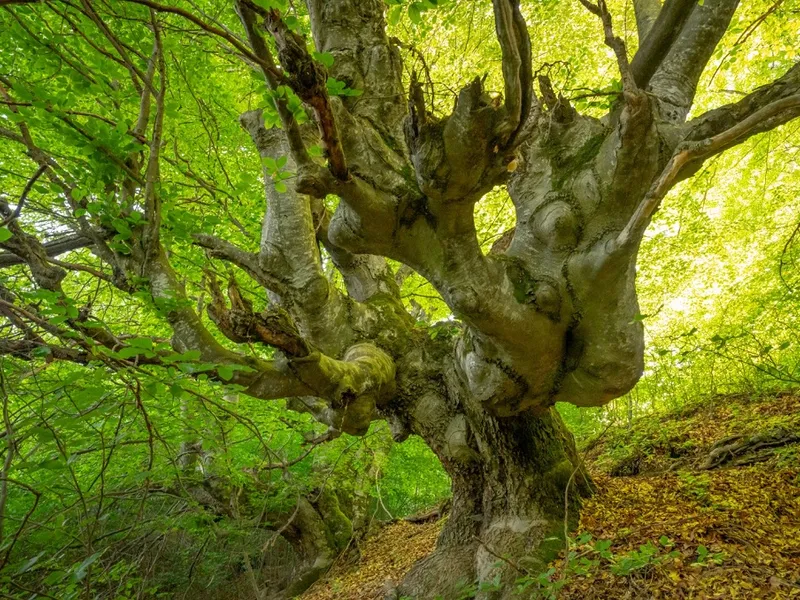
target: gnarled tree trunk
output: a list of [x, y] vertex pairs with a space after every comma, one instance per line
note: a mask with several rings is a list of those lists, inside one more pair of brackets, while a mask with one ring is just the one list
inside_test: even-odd
[[[283, 21], [278, 11], [247, 0], [234, 2], [246, 41], [194, 14], [195, 7], [177, 8], [145, 0], [123, 0], [146, 13], [154, 44], [149, 66], [137, 65], [122, 51], [118, 60], [146, 82], [135, 81], [142, 108], [134, 133], [140, 136], [153, 124], [149, 154], [118, 158], [125, 168], [106, 190], [133, 218], [125, 254], [105, 243], [113, 232], [81, 216], [64, 222], [81, 236], [79, 241], [48, 247], [10, 218], [0, 266], [25, 262], [37, 286], [61, 296], [65, 267], [48, 260], [55, 254], [85, 244], [114, 270], [104, 281], [129, 294], [144, 285], [155, 304], [166, 311], [175, 351], [199, 351], [201, 361], [218, 366], [206, 374], [241, 386], [243, 394], [266, 400], [289, 397], [289, 408], [310, 413], [333, 430], [363, 436], [373, 420], [387, 419], [397, 439], [419, 434], [438, 455], [453, 481], [453, 509], [435, 552], [412, 570], [398, 592], [419, 598], [448, 597], [460, 583], [512, 581], [519, 566], [536, 571], [552, 556], [564, 531], [577, 516], [578, 495], [587, 486], [570, 438], [553, 407], [559, 400], [581, 406], [599, 406], [631, 390], [643, 371], [643, 335], [635, 289], [636, 255], [647, 225], [672, 185], [696, 172], [708, 157], [800, 115], [800, 66], [736, 102], [687, 121], [700, 77], [737, 8], [738, 0], [635, 1], [641, 48], [630, 61], [623, 41], [615, 36], [605, 0], [580, 0], [597, 18], [617, 62], [623, 89], [602, 119], [579, 114], [544, 76], [534, 81], [529, 30], [518, 0], [493, 0], [497, 37], [502, 51], [503, 97], [491, 97], [478, 77], [459, 92], [451, 115], [433, 116], [416, 75], [404, 85], [401, 45], [387, 36], [383, 0], [305, 0], [316, 49], [335, 58], [329, 69], [313, 59], [303, 38]], [[295, 173], [290, 187], [263, 166], [266, 206], [258, 251], [249, 252], [220, 237], [198, 232], [193, 240], [211, 259], [228, 262], [267, 291], [268, 307], [259, 313], [231, 277], [226, 300], [210, 269], [201, 280], [212, 296], [207, 319], [194, 309], [161, 241], [160, 165], [167, 75], [157, 15], [187, 20], [230, 46], [262, 75], [274, 101], [266, 109], [282, 128], [265, 128], [263, 110], [246, 113], [240, 119], [266, 164]], [[24, 338], [0, 340], [0, 352], [32, 360], [43, 345], [51, 358], [86, 363], [98, 355], [97, 346], [120, 352], [127, 343], [91, 322], [90, 307], [55, 327], [27, 306], [2, 312]], [[427, 279], [452, 311], [450, 334], [430, 335], [431, 326], [419, 326], [405, 308], [388, 259], [398, 261]], [[476, 202], [497, 185], [506, 185], [515, 207], [516, 226], [488, 256], [480, 249], [473, 215]], [[86, 203], [73, 195], [76, 184], [35, 141], [22, 117], [15, 119], [19, 132], [0, 129], [0, 135], [23, 148], [62, 190], [76, 216]], [[267, 345], [275, 355], [234, 351], [217, 340], [220, 335], [236, 344]], [[328, 76], [364, 93], [360, 96], [329, 96]], [[168, 357], [153, 351], [136, 359], [139, 367], [170, 367]], [[325, 278], [322, 257], [329, 258], [341, 274], [345, 290]], [[287, 98], [301, 99], [312, 119], [300, 126]], [[11, 107], [16, 105], [4, 79], [0, 90]], [[340, 198], [333, 212], [322, 201], [331, 194]], [[98, 18], [87, 1], [81, 9], [94, 23]], [[317, 144], [324, 150], [320, 159], [308, 150]], [[117, 38], [100, 28], [113, 45]]]
[[418, 563], [395, 591], [395, 595], [415, 598], [454, 597], [475, 581], [500, 582], [507, 591], [513, 590], [513, 580], [525, 573], [540, 573], [563, 546], [565, 529], [573, 529], [578, 517], [579, 495], [588, 492], [589, 484], [576, 454], [572, 439], [554, 408], [539, 416], [529, 415], [511, 418], [497, 418], [486, 413], [472, 400], [472, 425], [467, 425], [462, 415], [454, 417], [445, 428], [444, 437], [437, 435], [425, 439], [435, 450], [452, 479], [452, 508], [439, 539], [436, 550]]

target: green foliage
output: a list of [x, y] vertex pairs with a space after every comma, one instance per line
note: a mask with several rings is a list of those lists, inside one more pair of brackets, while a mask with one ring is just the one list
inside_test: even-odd
[[434, 506], [450, 495], [450, 480], [436, 457], [420, 437], [412, 435], [407, 441], [392, 446], [383, 467], [383, 476], [380, 482], [380, 490], [384, 504], [393, 516], [405, 516], [414, 514]]
[[385, 0], [389, 7], [387, 18], [388, 23], [393, 26], [397, 25], [405, 14], [409, 20], [414, 25], [420, 25], [423, 21], [424, 15], [427, 11], [445, 6], [453, 1], [451, 0], [413, 0], [409, 1], [405, 0]]
[[710, 552], [703, 544], [697, 547], [697, 560], [690, 565], [702, 567], [714, 565], [719, 565], [723, 564], [725, 557], [724, 552]]
[[[290, 515], [297, 497], [327, 485], [344, 497], [365, 498], [369, 519], [381, 497], [395, 517], [438, 503], [450, 485], [435, 457], [419, 439], [392, 447], [386, 425], [376, 425], [365, 438], [342, 437], [317, 449], [304, 459], [294, 462], [306, 452], [306, 438], [321, 432], [309, 417], [287, 412], [281, 403], [265, 405], [238, 395], [235, 386], [220, 387], [191, 376], [215, 367], [225, 379], [234, 369], [201, 363], [195, 353], [169, 353], [178, 368], [168, 374], [137, 369], [111, 371], [99, 363], [85, 368], [58, 362], [32, 379], [26, 365], [3, 358], [3, 381], [15, 419], [13, 431], [18, 444], [9, 477], [19, 485], [10, 485], [5, 522], [16, 525], [30, 515], [36, 524], [26, 528], [25, 535], [16, 541], [6, 538], [1, 554], [13, 543], [11, 560], [0, 573], [0, 591], [15, 593], [8, 579], [32, 587], [43, 585], [57, 598], [78, 598], [89, 588], [97, 598], [171, 597], [172, 590], [193, 586], [223, 586], [240, 570], [242, 553], [264, 546], [271, 532], [251, 524], [261, 515]], [[166, 352], [153, 335], [127, 339], [130, 357]], [[181, 453], [199, 441], [200, 453], [193, 462], [181, 461]], [[295, 464], [285, 470], [263, 467], [284, 461]], [[57, 306], [57, 298], [41, 294], [38, 300]], [[232, 512], [222, 508], [233, 501]]]
[[332, 77], [329, 77], [326, 82], [328, 94], [335, 96], [359, 96], [364, 92], [361, 90], [353, 89], [349, 88], [345, 82], [336, 79]]
[[689, 472], [682, 472], [678, 474], [678, 478], [682, 486], [683, 491], [695, 499], [702, 503], [708, 502], [709, 498], [710, 477], [706, 474], [700, 474], [696, 475]]
[[[612, 540], [593, 540], [591, 534], [583, 533], [577, 536], [569, 538], [569, 552], [563, 568], [550, 567], [547, 571], [537, 574], [529, 574], [519, 578], [516, 583], [517, 594], [522, 598], [549, 600], [556, 600], [561, 589], [573, 578], [587, 576], [600, 570], [606, 569], [616, 577], [628, 577], [640, 575], [650, 569], [661, 567], [679, 558], [680, 554], [666, 536], [661, 536], [657, 544], [649, 542], [626, 552], [616, 553], [611, 550]], [[708, 556], [706, 548], [702, 546], [697, 549], [698, 555]]]
[[[297, 498], [329, 485], [344, 497], [365, 497], [370, 517], [402, 517], [434, 506], [449, 495], [449, 481], [435, 455], [416, 437], [394, 445], [385, 425], [375, 425], [363, 439], [344, 436], [307, 454], [309, 440], [325, 429], [279, 403], [248, 400], [232, 382], [243, 367], [202, 362], [199, 352], [177, 353], [170, 346], [169, 313], [205, 301], [203, 250], [192, 244], [194, 234], [210, 233], [255, 252], [265, 204], [258, 157], [236, 119], [243, 111], [262, 109], [266, 127], [280, 127], [275, 101], [283, 101], [299, 124], [309, 120], [302, 102], [287, 86], [268, 91], [261, 74], [229, 56], [212, 37], [171, 35], [186, 26], [176, 15], [162, 15], [169, 76], [159, 195], [163, 206], [161, 236], [190, 299], [152, 298], [134, 278], [135, 296], [125, 298], [81, 271], [69, 274], [62, 294], [33, 288], [25, 268], [0, 271], [0, 285], [36, 308], [53, 327], [78, 317], [84, 307], [103, 307], [85, 327], [105, 327], [122, 341], [115, 350], [97, 349], [84, 367], [54, 361], [46, 344], [35, 350], [35, 362], [0, 357], [0, 389], [10, 425], [0, 432], [1, 459], [9, 458], [0, 555], [0, 591], [13, 599], [32, 597], [13, 584], [44, 590], [56, 598], [154, 598], [225, 585], [241, 571], [242, 555], [268, 542], [260, 517], [289, 514]], [[799, 236], [793, 234], [800, 208], [797, 130], [786, 127], [753, 139], [713, 161], [668, 197], [643, 245], [637, 282], [647, 340], [646, 373], [634, 392], [601, 409], [558, 408], [583, 443], [601, 434], [609, 425], [649, 414], [649, 421], [609, 441], [609, 453], [616, 462], [692, 450], [675, 424], [658, 421], [657, 413], [731, 391], [768, 391], [800, 384]], [[70, 207], [61, 188], [43, 176], [31, 190], [22, 221], [26, 229], [57, 237], [79, 218], [108, 231], [110, 247], [126, 256], [146, 223], [134, 206], [120, 202], [114, 188], [131, 156], [148, 159], [148, 138], [133, 131], [141, 103], [128, 69], [99, 50], [97, 40], [77, 35], [64, 18], [41, 14], [36, 5], [17, 4], [0, 15], [0, 73], [14, 82], [9, 91], [19, 106], [0, 102], [0, 122], [4, 128], [27, 122], [36, 142], [62, 163], [75, 181]], [[486, 72], [487, 90], [503, 90], [491, 11], [478, 2], [387, 0], [389, 33], [404, 42], [405, 77], [427, 70], [436, 86], [429, 108], [438, 118], [451, 111], [458, 87]], [[610, 52], [598, 52], [599, 24], [576, 2], [522, 2], [527, 20], [534, 25], [533, 55], [548, 57], [542, 72], [578, 109], [600, 116], [621, 91]], [[796, 60], [796, 21], [774, 19], [738, 44], [740, 35], [773, 1], [744, 2], [700, 86], [698, 111], [730, 101], [728, 90], [750, 90], [774, 78]], [[614, 553], [610, 540], [571, 539], [568, 578], [600, 566], [621, 577], [636, 575], [672, 559], [668, 540]], [[427, 280], [412, 272], [402, 281], [402, 294], [410, 313], [443, 344], [459, 330], [455, 318]], [[484, 252], [514, 224], [514, 211], [506, 191], [493, 189], [475, 207], [475, 223]], [[113, 31], [144, 72], [152, 49], [148, 8], [129, 4]], [[14, 203], [36, 165], [10, 142], [0, 144], [0, 198]], [[255, 0], [261, 8], [278, 10], [291, 29], [309, 34], [308, 16], [285, 0]], [[564, 577], [554, 570], [519, 580], [523, 591], [554, 598]], [[294, 176], [285, 157], [260, 161], [277, 192], [284, 193]], [[239, 35], [235, 13], [206, 0], [192, 5]], [[633, 48], [631, 3], [611, 2], [616, 28]], [[705, 477], [681, 473], [681, 491], [704, 504], [710, 500]], [[330, 76], [327, 91], [349, 103], [363, 93]], [[77, 29], [96, 32], [95, 25], [80, 12], [59, 4]], [[695, 566], [718, 565], [725, 557], [699, 546]], [[84, 249], [74, 259], [101, 272], [107, 265]], [[314, 59], [328, 70], [338, 66], [332, 53], [312, 51]], [[259, 304], [263, 295], [253, 282], [244, 282], [244, 295]], [[145, 363], [156, 355], [171, 367], [157, 372]], [[270, 351], [250, 348], [251, 358], [270, 358]], [[795, 462], [797, 449], [785, 448], [779, 456]], [[309, 154], [322, 159], [322, 148], [311, 145]], [[196, 442], [202, 448], [196, 457], [187, 451]], [[437, 57], [423, 66], [417, 55]], [[2, 225], [0, 243], [12, 234]], [[214, 371], [223, 382], [209, 382]]]

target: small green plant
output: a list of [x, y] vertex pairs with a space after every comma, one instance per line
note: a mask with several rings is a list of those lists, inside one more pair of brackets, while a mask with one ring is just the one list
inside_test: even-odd
[[[571, 549], [568, 553], [565, 566], [560, 572], [553, 566], [543, 573], [526, 575], [516, 580], [516, 593], [522, 597], [539, 600], [557, 600], [560, 591], [572, 578], [587, 576], [603, 565], [607, 565], [611, 573], [620, 577], [627, 577], [664, 564], [680, 556], [679, 552], [673, 549], [674, 543], [666, 536], [661, 536], [657, 544], [649, 542], [634, 550], [621, 554], [616, 554], [611, 551], [613, 541], [605, 539], [593, 540], [591, 534], [583, 533], [569, 540]], [[705, 553], [704, 557], [711, 556]]]
[[[665, 554], [662, 553], [662, 549], [650, 542], [640, 546], [638, 550], [633, 550], [621, 556], [615, 560], [611, 567], [611, 572], [618, 576], [628, 576], [637, 571], [648, 569], [654, 566], [662, 564], [679, 556], [679, 552], [673, 550]], [[662, 536], [662, 540], [666, 539]]]
[[703, 504], [708, 503], [710, 498], [709, 491], [711, 481], [709, 476], [706, 474], [695, 475], [688, 472], [682, 472], [677, 475], [682, 491], [691, 497]]
[[720, 565], [724, 562], [725, 556], [724, 552], [711, 552], [703, 544], [697, 547], [697, 560], [690, 565], [695, 566], [703, 567], [715, 565], [716, 566]]
[[567, 582], [567, 578], [559, 578], [553, 579], [557, 572], [556, 568], [552, 567], [545, 572], [535, 575], [527, 575], [518, 579], [516, 583], [517, 587], [516, 591], [518, 595], [524, 597], [527, 593], [527, 597], [545, 600], [555, 600], [559, 592]]

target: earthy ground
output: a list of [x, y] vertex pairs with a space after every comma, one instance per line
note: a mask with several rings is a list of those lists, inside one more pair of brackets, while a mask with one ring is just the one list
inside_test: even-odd
[[301, 598], [305, 600], [344, 600], [383, 599], [383, 587], [386, 580], [399, 580], [409, 570], [416, 560], [425, 556], [434, 548], [442, 521], [417, 525], [404, 521], [398, 521], [382, 528], [379, 532], [364, 543], [361, 549], [361, 560], [356, 564], [339, 564], [334, 566], [326, 579], [318, 581]]
[[[779, 426], [800, 433], [800, 397], [788, 395], [766, 398], [725, 397], [661, 418], [651, 416], [634, 423], [632, 429], [611, 429], [588, 446], [585, 456], [597, 486], [597, 493], [584, 504], [579, 533], [574, 539], [565, 579], [563, 557], [553, 564], [549, 578], [529, 576], [527, 591], [519, 598], [556, 598], [573, 600], [646, 599], [777, 599], [800, 598], [800, 443], [748, 454], [754, 465], [704, 470], [699, 468], [715, 442], [735, 434], [751, 434]], [[301, 598], [305, 600], [364, 600], [381, 598], [386, 579], [399, 580], [415, 561], [432, 550], [441, 523], [417, 525], [401, 521], [387, 526], [363, 544], [358, 564], [336, 564], [326, 579], [317, 583]]]

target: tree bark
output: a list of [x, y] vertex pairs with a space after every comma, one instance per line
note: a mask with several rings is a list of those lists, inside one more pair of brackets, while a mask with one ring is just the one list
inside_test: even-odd
[[427, 443], [434, 449], [452, 480], [452, 507], [433, 553], [418, 562], [389, 597], [452, 598], [476, 582], [497, 582], [501, 590], [479, 592], [478, 598], [492, 599], [511, 598], [515, 580], [526, 573], [539, 574], [563, 546], [565, 530], [573, 529], [578, 520], [580, 497], [590, 493], [589, 479], [575, 450], [573, 439], [554, 408], [538, 416], [528, 413], [514, 417], [494, 417], [476, 399], [465, 396], [460, 400], [465, 413], [455, 415], [435, 433], [423, 423], [425, 415], [435, 413], [430, 406], [418, 407], [414, 420]]

